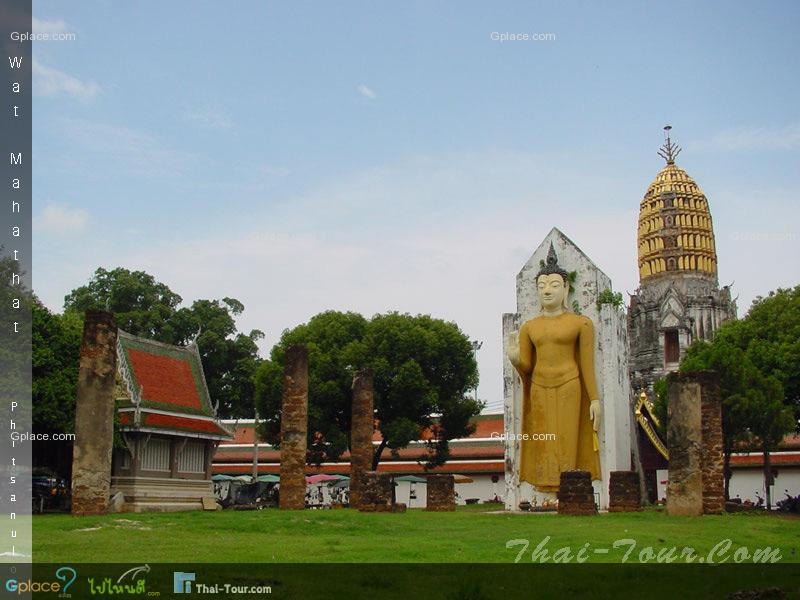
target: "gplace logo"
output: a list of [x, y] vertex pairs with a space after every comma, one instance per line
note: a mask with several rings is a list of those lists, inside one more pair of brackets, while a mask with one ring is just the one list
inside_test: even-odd
[[196, 578], [196, 573], [182, 572], [174, 572], [173, 584], [173, 592], [177, 594], [187, 593], [187, 594], [192, 592], [192, 582], [194, 582]]
[[5, 588], [7, 592], [20, 594], [35, 593], [59, 593], [60, 597], [72, 597], [68, 592], [69, 588], [77, 578], [77, 574], [76, 570], [70, 567], [61, 567], [55, 571], [55, 578], [61, 581], [41, 581], [29, 579], [21, 581], [17, 579], [8, 579], [5, 583]]

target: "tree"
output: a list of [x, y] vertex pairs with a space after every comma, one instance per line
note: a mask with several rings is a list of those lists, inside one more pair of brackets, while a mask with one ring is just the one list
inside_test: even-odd
[[74, 428], [74, 417], [79, 361], [79, 355], [82, 338], [82, 322], [75, 313], [66, 313], [62, 315], [51, 313], [35, 296], [32, 308], [32, 383], [33, 425], [36, 430], [42, 432], [71, 432]]
[[800, 285], [790, 289], [779, 289], [770, 293], [765, 297], [759, 296], [753, 303], [746, 317], [735, 327], [723, 327], [717, 334], [744, 350], [754, 365], [766, 376], [774, 376], [782, 385], [786, 404], [793, 409], [796, 419], [800, 419]]
[[196, 338], [211, 399], [219, 403], [219, 416], [224, 418], [247, 417], [253, 414], [254, 391], [253, 378], [259, 361], [257, 343], [264, 335], [260, 330], [253, 330], [248, 334], [237, 332], [235, 317], [243, 313], [244, 305], [233, 297], [220, 300], [195, 300], [190, 307], [178, 308], [183, 299], [167, 286], [143, 271], [130, 271], [124, 268], [109, 270], [98, 268], [88, 284], [75, 289], [65, 297], [65, 314], [77, 314], [81, 319], [87, 309], [96, 308], [113, 311], [119, 327], [131, 334], [175, 345], [185, 345]]
[[738, 447], [747, 444], [757, 444], [764, 456], [764, 475], [768, 508], [771, 504], [770, 491], [771, 479], [770, 452], [775, 451], [785, 435], [796, 428], [800, 400], [797, 396], [800, 360], [800, 285], [792, 290], [780, 290], [770, 293], [767, 298], [758, 298], [744, 319], [726, 323], [717, 331], [712, 342], [698, 341], [689, 348], [679, 368], [683, 371], [710, 369], [719, 372], [723, 407], [723, 447], [725, 467], [725, 493], [728, 498], [731, 453]]
[[244, 307], [238, 300], [228, 298], [221, 300], [196, 300], [190, 307], [178, 309], [165, 328], [171, 337], [169, 344], [186, 345], [200, 332], [196, 340], [200, 353], [204, 371], [211, 398], [218, 403], [220, 416], [227, 418], [252, 417], [254, 404], [254, 376], [259, 362], [257, 341], [265, 336], [260, 330], [252, 330], [249, 334], [237, 333], [234, 317], [243, 313]]
[[132, 334], [169, 343], [176, 337], [169, 324], [183, 299], [165, 284], [156, 281], [154, 277], [142, 271], [130, 271], [124, 268], [116, 268], [109, 271], [98, 267], [89, 283], [73, 290], [65, 297], [64, 308], [82, 315], [89, 309], [102, 309], [114, 312], [118, 327]]
[[763, 471], [766, 494], [766, 504], [767, 510], [771, 510], [771, 488], [773, 481], [770, 459], [770, 453], [776, 450], [786, 434], [794, 429], [795, 423], [792, 409], [784, 404], [784, 398], [783, 387], [775, 376], [764, 376], [758, 369], [753, 369], [747, 386], [744, 391], [750, 414], [750, 427], [762, 452], [763, 458]]
[[478, 380], [477, 366], [471, 342], [456, 325], [425, 315], [412, 316], [405, 314], [389, 313], [375, 316], [369, 325], [365, 342], [369, 366], [374, 373], [377, 412], [382, 438], [374, 456], [373, 469], [377, 468], [383, 452], [387, 448], [395, 454], [414, 440], [419, 438], [421, 428], [429, 431], [427, 466], [431, 468], [444, 463], [449, 456], [449, 440], [469, 436], [474, 430], [469, 420], [481, 412], [481, 402], [467, 396], [467, 392], [476, 387]]
[[324, 461], [337, 461], [348, 447], [351, 417], [352, 378], [356, 369], [365, 362], [364, 338], [368, 321], [358, 313], [328, 311], [316, 315], [307, 323], [283, 332], [280, 340], [272, 349], [269, 361], [264, 361], [255, 373], [256, 403], [261, 419], [260, 438], [279, 446], [283, 364], [286, 349], [297, 344], [303, 344], [308, 349], [309, 371], [308, 444], [309, 462], [319, 464]]
[[360, 367], [371, 367], [374, 376], [376, 417], [380, 423], [381, 442], [374, 453], [373, 468], [377, 467], [386, 448], [395, 454], [427, 430], [433, 435], [428, 443], [427, 466], [431, 467], [446, 461], [449, 449], [448, 440], [471, 434], [470, 419], [481, 411], [482, 405], [465, 394], [477, 384], [477, 367], [469, 339], [455, 325], [424, 315], [416, 316], [394, 313], [375, 316], [370, 322], [359, 314], [329, 311], [315, 316], [306, 324], [285, 332], [271, 354], [271, 359], [260, 366], [256, 378], [256, 395], [259, 411], [265, 420], [261, 428], [261, 437], [274, 444], [279, 444], [282, 363], [285, 350], [293, 344], [304, 344], [309, 352], [309, 461], [315, 463], [338, 460], [349, 444], [353, 374]]

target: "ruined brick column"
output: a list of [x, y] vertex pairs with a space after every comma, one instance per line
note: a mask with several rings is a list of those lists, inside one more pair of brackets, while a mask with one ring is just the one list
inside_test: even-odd
[[454, 480], [453, 475], [444, 474], [427, 475], [427, 491], [426, 510], [439, 512], [444, 511], [456, 511], [455, 499]]
[[304, 509], [305, 503], [306, 484], [304, 471], [307, 457], [308, 365], [308, 353], [304, 346], [295, 345], [287, 349], [285, 354], [281, 424], [281, 446], [279, 504], [281, 509]]
[[591, 475], [588, 471], [572, 470], [560, 473], [559, 490], [557, 494], [558, 502], [558, 514], [575, 515], [593, 515], [597, 512], [591, 480]]
[[613, 471], [610, 473], [609, 496], [609, 512], [619, 512], [638, 511], [642, 510], [641, 502], [640, 483], [639, 473], [636, 471]]
[[111, 312], [88, 310], [85, 315], [79, 367], [75, 416], [75, 439], [73, 449], [72, 484], [72, 515], [93, 515], [107, 513], [109, 504], [115, 401], [114, 397], [117, 353], [117, 329], [114, 316]]
[[721, 404], [718, 375], [710, 370], [687, 373], [673, 373], [668, 376], [668, 425], [667, 444], [669, 452], [669, 475], [667, 491], [667, 512], [671, 515], [688, 515], [717, 514], [724, 511], [724, 484]]
[[368, 369], [361, 369], [356, 374], [353, 380], [350, 462], [351, 466], [350, 470], [349, 505], [354, 508], [359, 508], [361, 500], [360, 485], [361, 476], [365, 472], [371, 470], [373, 458], [373, 448], [372, 441], [374, 425], [374, 396], [372, 372]]
[[374, 471], [366, 471], [361, 473], [359, 511], [364, 512], [390, 512], [393, 510], [392, 498], [392, 489], [393, 484], [391, 475], [387, 473], [381, 473]]

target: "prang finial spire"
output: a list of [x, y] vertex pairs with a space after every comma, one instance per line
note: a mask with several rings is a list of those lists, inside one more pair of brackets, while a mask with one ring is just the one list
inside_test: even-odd
[[672, 129], [671, 125], [666, 125], [664, 128], [666, 140], [664, 144], [657, 153], [665, 160], [667, 164], [674, 164], [675, 159], [682, 149], [677, 145], [672, 143], [670, 137], [670, 130]]

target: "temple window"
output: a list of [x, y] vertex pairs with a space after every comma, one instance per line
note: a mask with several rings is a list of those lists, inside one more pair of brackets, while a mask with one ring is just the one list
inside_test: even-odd
[[204, 473], [205, 469], [205, 443], [192, 441], [187, 443], [180, 455], [178, 471], [188, 473]]
[[680, 359], [680, 350], [679, 339], [677, 330], [669, 330], [664, 332], [664, 354], [666, 363], [677, 363]]
[[151, 471], [170, 471], [170, 441], [166, 439], [152, 438], [147, 442], [142, 453], [142, 470]]

